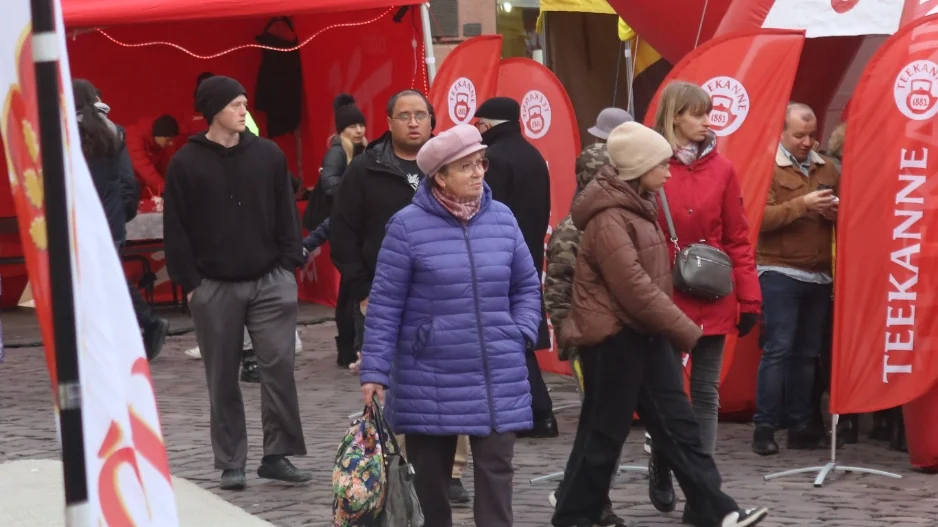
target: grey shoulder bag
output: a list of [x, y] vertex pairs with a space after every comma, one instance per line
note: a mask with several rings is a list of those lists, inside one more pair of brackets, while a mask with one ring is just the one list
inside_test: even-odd
[[678, 239], [664, 189], [658, 192], [669, 231], [670, 239], [677, 252], [672, 271], [672, 276], [675, 288], [689, 295], [708, 300], [716, 300], [727, 296], [733, 292], [733, 272], [732, 263], [728, 255], [719, 249], [703, 242], [689, 244], [682, 249], [678, 243]]
[[412, 465], [406, 460], [394, 435], [390, 430], [385, 419], [379, 403], [376, 399], [373, 403], [375, 409], [379, 440], [381, 440], [385, 457], [385, 465], [387, 484], [385, 503], [380, 519], [380, 527], [424, 527], [425, 519], [414, 486], [415, 471]]

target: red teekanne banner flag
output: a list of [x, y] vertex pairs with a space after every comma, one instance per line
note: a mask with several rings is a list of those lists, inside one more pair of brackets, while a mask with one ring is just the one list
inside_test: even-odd
[[[728, 34], [706, 42], [689, 54], [674, 67], [659, 89], [646, 114], [645, 125], [653, 126], [661, 92], [670, 81], [681, 80], [698, 84], [712, 96], [713, 108], [710, 117], [712, 130], [718, 137], [718, 151], [733, 162], [740, 185], [750, 230], [750, 241], [754, 248], [757, 242], [786, 108], [794, 82], [805, 34], [801, 31], [762, 29], [757, 31]], [[732, 366], [738, 337], [733, 334], [727, 336], [720, 382], [725, 379]], [[759, 354], [758, 338], [755, 331], [740, 342], [740, 352]]]
[[905, 26], [929, 15], [938, 13], [938, 0], [905, 0], [900, 25]]
[[495, 96], [503, 40], [500, 34], [475, 37], [465, 41], [452, 50], [443, 62], [433, 82], [428, 96], [435, 110], [437, 125], [434, 132], [438, 133], [459, 124], [467, 124], [473, 117], [478, 106], [487, 99]]
[[[526, 58], [509, 58], [501, 61], [498, 71], [497, 96], [511, 97], [521, 105], [521, 124], [525, 138], [535, 146], [547, 162], [550, 173], [551, 210], [549, 228], [545, 237], [545, 247], [554, 228], [567, 216], [576, 189], [575, 174], [576, 159], [581, 150], [578, 125], [572, 104], [562, 84], [549, 69], [537, 62]], [[551, 349], [537, 351], [539, 364], [543, 370], [567, 375], [571, 373], [569, 363], [557, 360], [556, 340], [551, 326]], [[544, 270], [539, 268], [542, 279]]]
[[862, 413], [898, 406], [914, 400], [929, 391], [938, 380], [938, 270], [938, 92], [938, 16], [930, 16], [906, 25], [884, 43], [868, 64], [853, 94], [840, 190], [835, 289], [833, 368], [830, 402], [832, 414]]

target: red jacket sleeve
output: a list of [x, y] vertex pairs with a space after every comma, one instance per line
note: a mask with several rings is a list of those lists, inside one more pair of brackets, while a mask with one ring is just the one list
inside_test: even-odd
[[730, 167], [728, 178], [724, 191], [722, 212], [723, 234], [722, 246], [733, 263], [737, 299], [742, 313], [757, 313], [761, 311], [762, 300], [761, 289], [756, 268], [753, 246], [749, 240], [749, 228], [739, 183], [734, 169]]
[[[165, 183], [165, 179], [156, 168], [149, 154], [147, 146], [148, 139], [140, 126], [127, 132], [126, 140], [127, 148], [135, 174], [144, 186], [154, 195], [158, 196], [162, 194]], [[141, 189], [141, 196], [146, 198], [148, 193]]]

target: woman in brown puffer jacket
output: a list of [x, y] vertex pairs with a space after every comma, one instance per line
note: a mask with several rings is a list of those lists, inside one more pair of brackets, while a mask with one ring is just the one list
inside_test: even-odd
[[694, 513], [693, 525], [734, 527], [755, 525], [768, 514], [765, 508], [741, 510], [733, 499], [720, 491], [721, 478], [712, 458], [702, 447], [698, 424], [684, 390], [680, 363], [670, 348], [691, 349], [702, 332], [672, 301], [671, 267], [665, 237], [657, 223], [657, 209], [654, 194], [670, 176], [668, 162], [673, 152], [665, 138], [639, 123], [625, 123], [611, 132], [606, 147], [616, 171], [603, 171], [584, 191], [571, 210], [573, 222], [582, 232], [574, 277], [572, 310], [559, 335], [562, 344], [576, 346], [580, 351], [585, 384], [582, 419], [587, 419], [585, 446], [568, 465], [564, 490], [558, 501], [552, 522], [555, 527], [576, 527], [598, 525], [619, 455], [629, 433], [633, 411], [638, 411], [661, 451], [667, 457]]

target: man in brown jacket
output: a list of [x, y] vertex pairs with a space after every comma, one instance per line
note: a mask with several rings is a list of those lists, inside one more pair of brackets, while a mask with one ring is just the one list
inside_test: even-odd
[[812, 389], [817, 358], [823, 345], [825, 326], [830, 315], [832, 286], [832, 236], [839, 200], [835, 196], [840, 176], [833, 162], [815, 152], [817, 120], [810, 107], [796, 102], [788, 106], [757, 248], [757, 262], [763, 296], [763, 352], [757, 376], [757, 408], [752, 450], [759, 455], [775, 455], [778, 451], [773, 432], [779, 428], [788, 428], [787, 446], [791, 449], [809, 449], [818, 447], [824, 432], [812, 425]]

